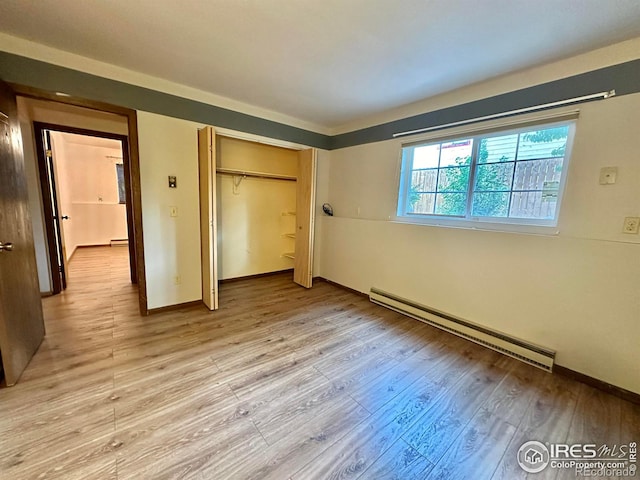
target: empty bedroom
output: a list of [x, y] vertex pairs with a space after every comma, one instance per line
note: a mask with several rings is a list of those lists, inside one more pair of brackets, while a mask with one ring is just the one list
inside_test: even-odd
[[636, 478], [640, 401], [640, 3], [634, 0], [450, 1], [138, 1], [8, 0], [0, 9], [0, 385], [0, 478], [13, 480], [266, 479], [488, 479]]

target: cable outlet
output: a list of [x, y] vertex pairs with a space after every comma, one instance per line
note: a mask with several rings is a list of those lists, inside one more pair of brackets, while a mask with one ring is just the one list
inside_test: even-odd
[[640, 226], [640, 217], [625, 217], [624, 222], [623, 229], [623, 233], [632, 234], [638, 234]]

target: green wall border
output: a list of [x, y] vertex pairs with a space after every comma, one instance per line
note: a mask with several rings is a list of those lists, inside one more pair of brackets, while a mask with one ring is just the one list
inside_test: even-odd
[[98, 101], [132, 109], [164, 115], [287, 141], [328, 150], [330, 138], [325, 135], [213, 105], [94, 75], [5, 52], [0, 52], [0, 78], [6, 82], [24, 85], [52, 92], [61, 92], [89, 100]]
[[326, 135], [209, 104], [118, 81], [6, 52], [0, 52], [0, 77], [5, 81], [53, 92], [62, 92], [85, 99], [103, 102], [137, 110], [160, 114], [328, 150], [332, 150], [392, 139], [394, 133], [429, 127], [509, 111], [614, 89], [617, 96], [640, 92], [640, 59], [611, 66], [503, 94], [393, 121], [333, 136]]

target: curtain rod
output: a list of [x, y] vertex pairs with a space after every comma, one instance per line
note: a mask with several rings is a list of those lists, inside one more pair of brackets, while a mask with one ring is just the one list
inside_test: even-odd
[[581, 102], [594, 99], [606, 99], [616, 95], [615, 90], [602, 92], [544, 104], [493, 114], [450, 123], [433, 126], [419, 129], [396, 133], [393, 134], [393, 138], [431, 131], [456, 126], [509, 116], [524, 113]]

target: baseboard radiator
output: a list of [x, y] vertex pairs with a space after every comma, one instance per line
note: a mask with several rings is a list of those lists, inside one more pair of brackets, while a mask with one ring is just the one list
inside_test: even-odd
[[372, 302], [451, 333], [517, 359], [546, 371], [552, 371], [555, 357], [554, 351], [530, 343], [504, 334], [425, 306], [384, 291], [375, 288], [371, 288], [369, 297]]

